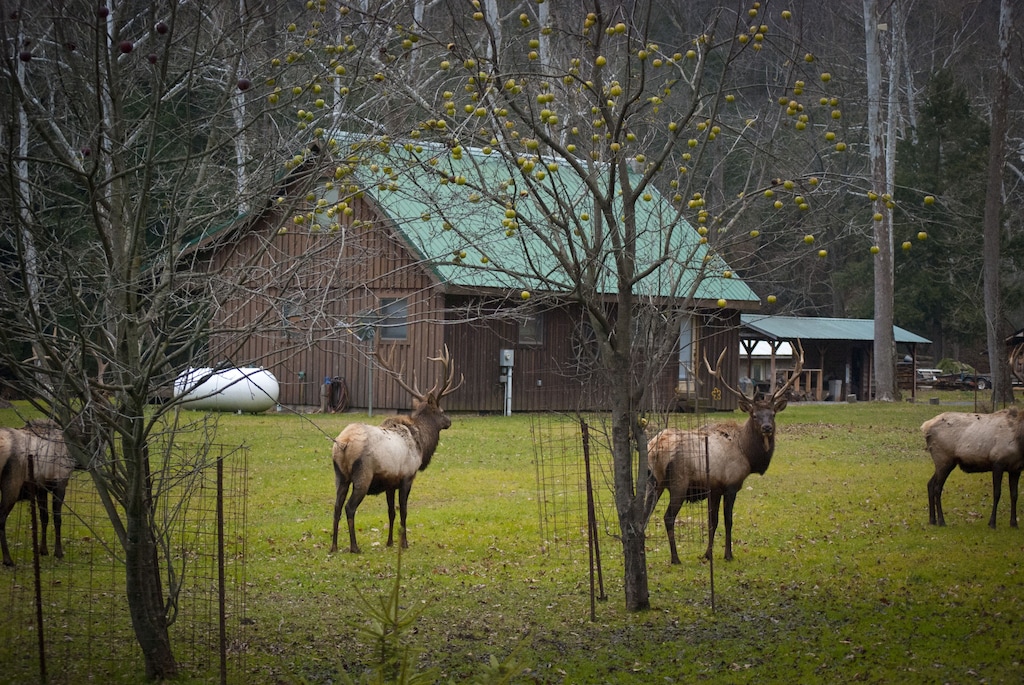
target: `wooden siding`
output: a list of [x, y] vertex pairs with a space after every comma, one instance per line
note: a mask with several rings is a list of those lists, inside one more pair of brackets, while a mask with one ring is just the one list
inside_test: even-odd
[[698, 380], [698, 394], [699, 408], [730, 411], [738, 408], [738, 400], [734, 394], [728, 390], [722, 382], [712, 377], [705, 366], [704, 359], [705, 353], [709, 363], [714, 365], [723, 349], [727, 350], [720, 374], [732, 388], [738, 388], [738, 381], [740, 374], [739, 336], [740, 326], [740, 314], [735, 311], [705, 312], [698, 332], [699, 338], [694, 357], [695, 363], [699, 363]]
[[[446, 400], [446, 408], [453, 411], [502, 412], [504, 407], [504, 385], [500, 380], [499, 354], [502, 349], [514, 349], [512, 408], [514, 412], [537, 411], [588, 411], [605, 407], [607, 395], [596, 374], [581, 371], [577, 361], [582, 313], [575, 307], [548, 310], [543, 313], [543, 341], [538, 345], [518, 343], [518, 323], [509, 316], [493, 310], [480, 319], [481, 311], [459, 298], [449, 298], [450, 312], [473, 311], [476, 316], [471, 320], [450, 318], [445, 329], [445, 339], [466, 380], [464, 387]], [[712, 336], [706, 343], [716, 359], [723, 345], [731, 345], [724, 371], [735, 387], [739, 341], [738, 328], [728, 326], [739, 322], [738, 313], [734, 313], [717, 327], [697, 326], [711, 331]], [[644, 410], [667, 411], [690, 408], [675, 397], [678, 363], [674, 355], [671, 359], [663, 361], [664, 368]], [[721, 392], [715, 400], [710, 392], [699, 394], [701, 408], [732, 410], [739, 405], [729, 392]], [[702, 370], [699, 374], [703, 387], [710, 389], [708, 373]]]
[[[228, 329], [210, 338], [210, 364], [255, 365], [271, 369], [281, 385], [280, 404], [318, 406], [324, 378], [344, 378], [351, 406], [403, 411], [411, 406], [409, 394], [372, 363], [373, 343], [357, 339], [358, 328], [351, 325], [360, 314], [379, 309], [383, 298], [407, 299], [407, 338], [399, 341], [382, 341], [380, 345], [395, 345], [394, 364], [426, 389], [438, 379], [438, 365], [425, 359], [436, 355], [443, 345], [443, 298], [427, 274], [367, 203], [357, 200], [339, 232], [302, 227], [269, 237], [258, 227], [215, 256], [212, 265], [230, 283], [234, 278], [251, 286], [242, 297], [232, 288], [233, 297], [221, 301], [215, 330]], [[232, 347], [236, 331], [251, 329], [253, 333], [240, 346]]]
[[[407, 381], [425, 390], [439, 380], [439, 365], [427, 360], [447, 344], [457, 373], [464, 375], [466, 383], [444, 401], [450, 411], [502, 412], [505, 388], [500, 381], [499, 350], [515, 349], [512, 411], [588, 411], [605, 407], [606, 391], [577, 359], [586, 330], [581, 312], [572, 306], [543, 312], [543, 342], [533, 345], [518, 344], [518, 321], [496, 307], [482, 310], [473, 297], [447, 294], [371, 203], [361, 199], [350, 202], [352, 212], [343, 218], [340, 231], [294, 224], [281, 234], [271, 227], [277, 224], [265, 219], [231, 242], [207, 247], [210, 268], [226, 285], [223, 295], [210, 293], [218, 308], [208, 351], [209, 365], [261, 366], [274, 372], [281, 386], [280, 404], [317, 408], [325, 379], [344, 378], [350, 407], [385, 412], [409, 410], [410, 395], [372, 361], [373, 344], [394, 346], [394, 365], [405, 370]], [[712, 361], [724, 346], [729, 349], [724, 373], [733, 385], [738, 381], [739, 313], [714, 311], [698, 317], [697, 331], [705, 340], [698, 345], [697, 354], [706, 346]], [[378, 310], [386, 298], [404, 298], [408, 304], [407, 337], [401, 341], [359, 340], [359, 315]], [[648, 411], [687, 409], [675, 394], [679, 362], [674, 358], [664, 361], [664, 369], [650, 395]], [[699, 408], [732, 409], [738, 405], [730, 392], [716, 392], [704, 369], [698, 370]]]
[[[445, 329], [445, 338], [467, 379], [463, 390], [449, 397], [447, 409], [460, 411], [501, 412], [504, 407], [504, 385], [499, 379], [500, 373], [499, 354], [502, 349], [514, 349], [512, 411], [533, 411], [550, 410], [571, 411], [585, 408], [578, 405], [585, 396], [590, 376], [578, 374], [572, 347], [574, 321], [566, 310], [549, 310], [543, 314], [543, 341], [535, 345], [518, 344], [518, 322], [497, 311], [490, 311], [486, 320], [450, 319]], [[455, 298], [453, 311], [462, 311], [464, 303]]]

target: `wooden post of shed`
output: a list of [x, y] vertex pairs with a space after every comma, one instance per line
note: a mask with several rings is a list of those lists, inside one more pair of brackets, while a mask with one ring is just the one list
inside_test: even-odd
[[911, 343], [912, 372], [911, 391], [911, 398], [912, 402], [916, 402], [917, 368], [917, 355], [916, 353], [917, 349], [916, 343]]
[[874, 347], [872, 342], [868, 352], [867, 375], [867, 386], [865, 395], [867, 400], [870, 401], [874, 399], [873, 386], [873, 376], [872, 378], [873, 367]]

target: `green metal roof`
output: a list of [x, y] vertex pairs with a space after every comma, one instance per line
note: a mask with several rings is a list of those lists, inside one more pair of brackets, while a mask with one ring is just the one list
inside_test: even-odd
[[[758, 337], [774, 340], [841, 340], [874, 341], [874, 321], [870, 319], [855, 319], [783, 316], [774, 316], [755, 314], [741, 314], [741, 322], [744, 327], [756, 333]], [[930, 343], [931, 341], [897, 326], [892, 326], [896, 343]]]
[[[565, 217], [592, 215], [583, 225], [585, 231], [598, 225], [587, 185], [564, 159], [535, 158], [536, 170], [545, 173], [541, 183], [523, 184], [524, 172], [501, 155], [484, 149], [467, 148], [455, 152], [447, 146], [414, 140], [386, 143], [349, 133], [337, 133], [335, 156], [357, 180], [357, 184], [392, 219], [394, 225], [442, 285], [479, 289], [529, 289], [568, 292], [575, 286], [570, 270], [580, 261], [581, 240]], [[700, 242], [700, 236], [673, 205], [652, 187], [649, 200], [637, 202], [638, 272], [667, 252], [672, 257], [633, 288], [639, 296], [686, 297], [692, 289], [695, 300], [724, 300], [747, 309], [760, 300], [741, 279], [722, 277], [728, 266]], [[616, 283], [612, 244], [606, 240], [596, 264], [600, 294], [615, 293]], [[607, 184], [603, 166], [594, 172], [596, 182]], [[508, 236], [508, 221], [518, 222], [518, 227]]]

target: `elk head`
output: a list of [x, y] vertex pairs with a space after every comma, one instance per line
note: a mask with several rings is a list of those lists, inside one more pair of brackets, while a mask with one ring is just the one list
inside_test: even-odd
[[413, 416], [418, 416], [426, 411], [443, 416], [441, 428], [450, 428], [450, 421], [440, 406], [440, 400], [458, 389], [465, 382], [462, 375], [456, 385], [455, 381], [455, 374], [447, 345], [444, 345], [438, 357], [428, 357], [429, 360], [440, 363], [442, 368], [442, 380], [424, 392], [419, 390], [415, 372], [413, 372], [413, 380], [411, 385], [404, 380], [404, 365], [396, 371], [394, 364], [394, 354], [395, 346], [390, 346], [388, 356], [382, 355], [380, 348], [374, 353], [379, 365], [394, 378], [397, 383], [413, 397]]
[[737, 396], [740, 408], [747, 412], [755, 430], [760, 434], [767, 448], [774, 436], [775, 428], [775, 414], [786, 408], [788, 401], [786, 395], [792, 387], [802, 370], [804, 361], [804, 353], [801, 342], [797, 339], [796, 344], [799, 351], [799, 355], [795, 368], [786, 383], [772, 393], [771, 397], [761, 400], [752, 400], [739, 390], [728, 384], [720, 375], [721, 365], [727, 352], [724, 348], [713, 369], [709, 363], [705, 353], [704, 362], [710, 375], [717, 380], [727, 390]]

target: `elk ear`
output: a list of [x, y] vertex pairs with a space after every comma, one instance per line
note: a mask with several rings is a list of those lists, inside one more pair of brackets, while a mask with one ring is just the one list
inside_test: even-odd
[[747, 413], [751, 413], [753, 409], [753, 401], [741, 393], [737, 395], [738, 401], [739, 408]]
[[788, 405], [788, 401], [784, 396], [775, 401], [774, 405], [774, 409], [776, 413], [783, 411]]

